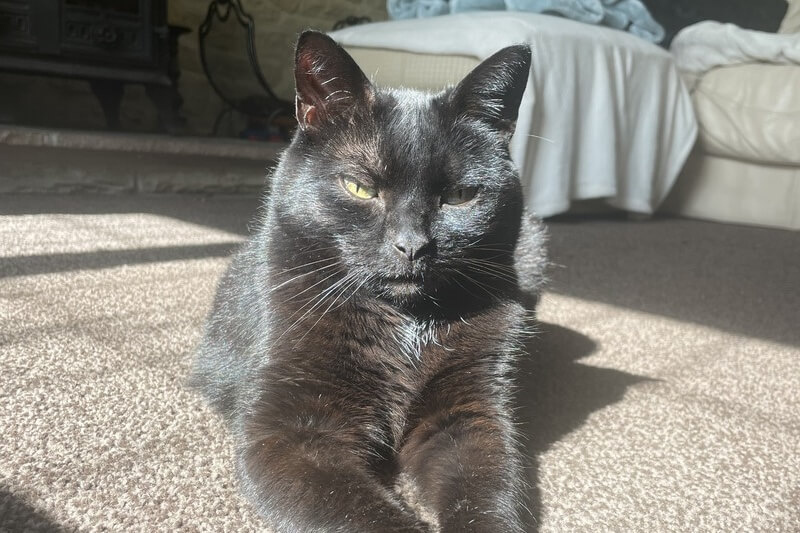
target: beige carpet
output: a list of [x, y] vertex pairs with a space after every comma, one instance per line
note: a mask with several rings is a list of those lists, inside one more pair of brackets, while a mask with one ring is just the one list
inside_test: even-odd
[[[669, 219], [640, 222], [585, 218], [551, 222], [552, 284], [541, 305], [542, 330], [523, 380], [530, 431], [534, 509], [540, 532], [665, 532], [800, 531], [800, 233]], [[261, 525], [238, 495], [230, 461], [230, 444], [220, 422], [184, 384], [191, 352], [229, 250], [240, 238], [258, 202], [248, 198], [0, 196], [0, 531], [257, 531]]]

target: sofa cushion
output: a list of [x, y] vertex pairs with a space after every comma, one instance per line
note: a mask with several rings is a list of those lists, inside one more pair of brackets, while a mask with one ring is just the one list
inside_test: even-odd
[[699, 124], [699, 137], [702, 147], [709, 153], [722, 156], [776, 164], [800, 164], [800, 106], [800, 67], [787, 65], [747, 64], [715, 69], [707, 73], [700, 81], [693, 95]]
[[789, 7], [779, 30], [780, 33], [800, 33], [800, 0], [789, 0]]
[[398, 50], [351, 46], [345, 47], [359, 66], [373, 82], [385, 87], [404, 87], [435, 92], [457, 83], [481, 62], [475, 57], [450, 54], [427, 54]]

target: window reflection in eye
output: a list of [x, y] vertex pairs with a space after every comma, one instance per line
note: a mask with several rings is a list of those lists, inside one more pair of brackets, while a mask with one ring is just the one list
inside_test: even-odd
[[478, 191], [478, 187], [463, 187], [461, 188], [451, 190], [445, 193], [442, 198], [442, 203], [450, 205], [459, 205], [467, 203], [474, 198]]

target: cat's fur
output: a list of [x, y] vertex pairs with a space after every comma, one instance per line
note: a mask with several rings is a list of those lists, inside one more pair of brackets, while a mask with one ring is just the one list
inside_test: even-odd
[[[524, 214], [520, 184], [507, 150], [531, 64], [528, 46], [507, 47], [477, 67], [460, 85], [436, 95], [374, 88], [345, 51], [323, 34], [308, 31], [299, 38], [296, 54], [298, 132], [274, 172], [263, 218], [222, 279], [193, 371], [193, 381], [230, 424], [236, 443], [236, 462], [243, 492], [273, 528], [278, 532], [522, 531], [525, 483], [510, 404], [514, 366], [530, 324], [524, 294], [537, 295], [545, 262], [542, 227]], [[345, 190], [342, 180], [355, 180], [379, 191], [375, 199], [358, 199]], [[448, 203], [450, 191], [478, 186], [474, 199], [461, 204]]]

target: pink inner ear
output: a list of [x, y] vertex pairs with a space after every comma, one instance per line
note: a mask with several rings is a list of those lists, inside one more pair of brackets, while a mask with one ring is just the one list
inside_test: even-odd
[[304, 125], [314, 125], [317, 121], [317, 111], [315, 106], [303, 106], [304, 110], [303, 115], [301, 122]]
[[323, 35], [309, 35], [299, 41], [295, 59], [296, 115], [299, 124], [303, 127], [316, 127], [327, 121], [354, 111], [357, 105], [363, 103], [363, 99], [369, 92], [369, 82], [349, 55], [329, 38]]
[[317, 67], [314, 60], [315, 53], [306, 52], [298, 54], [295, 67], [297, 91], [296, 104], [296, 116], [298, 123], [304, 126], [317, 124], [320, 118], [319, 111], [320, 105], [324, 103], [322, 99], [324, 89], [319, 82], [318, 75], [316, 71]]

